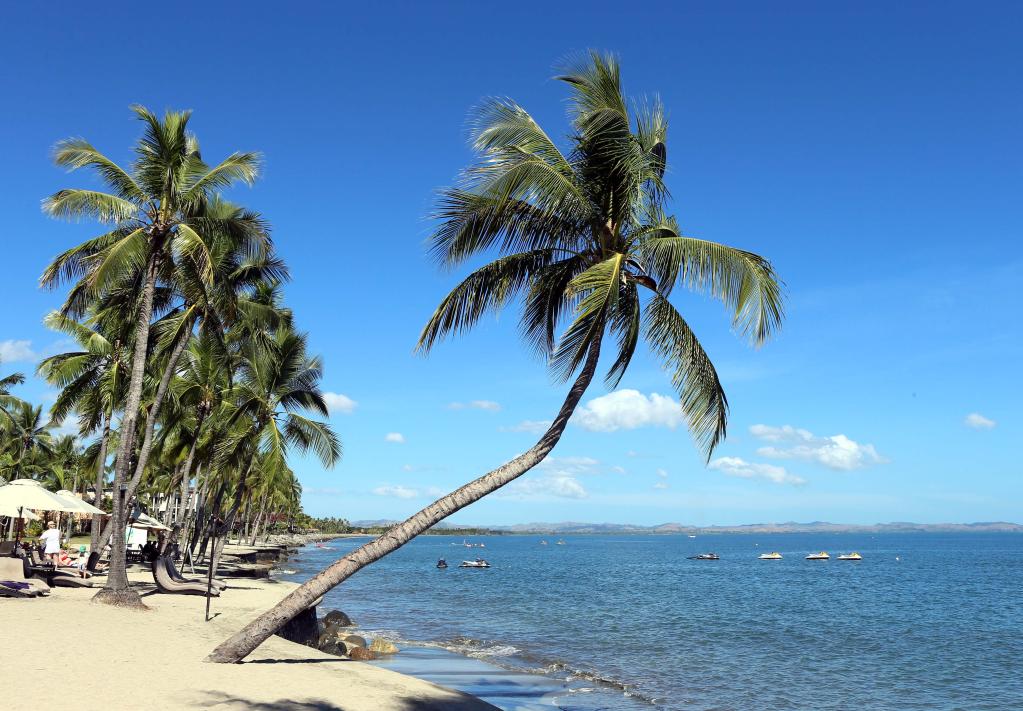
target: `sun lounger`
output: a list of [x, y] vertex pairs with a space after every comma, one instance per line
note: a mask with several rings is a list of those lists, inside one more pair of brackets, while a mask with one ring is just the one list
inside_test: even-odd
[[[183, 582], [173, 579], [168, 569], [166, 556], [159, 556], [152, 564], [152, 570], [157, 589], [160, 593], [176, 594], [207, 595], [207, 583], [191, 582]], [[211, 596], [220, 596], [220, 588], [212, 587], [209, 592]]]
[[54, 568], [52, 564], [44, 562], [35, 548], [30, 548], [30, 555], [32, 563], [30, 571], [36, 575], [43, 577], [50, 587], [93, 587], [92, 581], [82, 578], [75, 566], [59, 566]]
[[0, 544], [0, 556], [9, 556], [13, 555], [15, 545], [15, 541], [2, 541]]
[[[0, 557], [0, 584], [4, 584], [6, 591], [15, 591], [25, 593], [21, 596], [49, 595], [50, 589], [43, 581], [34, 579], [27, 575], [25, 571], [25, 562], [20, 558], [6, 556], [8, 557]], [[19, 585], [7, 585], [7, 583], [16, 583]], [[8, 595], [14, 597], [19, 595]], [[21, 586], [26, 585], [27, 589]]]
[[[170, 556], [164, 556], [165, 564], [170, 575], [173, 579], [179, 582], [187, 582], [191, 583], [196, 582], [200, 583], [205, 586], [207, 582], [205, 578], [192, 579], [186, 578], [179, 572], [173, 560]], [[212, 581], [212, 587], [222, 590], [228, 587], [226, 581], [215, 578]]]

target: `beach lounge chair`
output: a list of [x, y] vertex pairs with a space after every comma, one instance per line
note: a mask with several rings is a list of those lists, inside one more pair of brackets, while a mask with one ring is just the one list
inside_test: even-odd
[[36, 549], [33, 546], [30, 550], [31, 564], [30, 570], [33, 574], [43, 577], [50, 587], [93, 587], [92, 581], [81, 577], [74, 566], [59, 566], [55, 569], [52, 564], [43, 561]]
[[[159, 592], [169, 594], [188, 594], [205, 596], [207, 592], [207, 586], [205, 582], [184, 582], [176, 580], [171, 576], [167, 565], [168, 557], [161, 555], [152, 563], [153, 578]], [[209, 592], [211, 596], [219, 596], [221, 591], [218, 587], [212, 587]]]
[[[163, 557], [169, 573], [172, 578], [178, 582], [199, 583], [205, 586], [207, 582], [205, 578], [192, 579], [186, 578], [178, 571], [172, 557], [168, 555]], [[216, 578], [212, 579], [212, 587], [222, 590], [226, 589], [228, 585], [226, 581]]]
[[50, 594], [50, 588], [43, 581], [34, 579], [27, 575], [25, 569], [25, 563], [21, 558], [6, 556], [0, 558], [0, 586], [4, 586], [4, 595], [11, 597], [31, 597]]
[[0, 544], [0, 556], [9, 556], [13, 555], [15, 546], [15, 541], [2, 541]]

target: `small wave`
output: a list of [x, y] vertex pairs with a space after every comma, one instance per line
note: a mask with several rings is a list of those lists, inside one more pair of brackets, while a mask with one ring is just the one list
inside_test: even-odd
[[297, 571], [293, 569], [283, 568], [275, 568], [270, 571], [270, 575], [293, 575], [297, 573]]
[[[558, 678], [567, 683], [585, 681], [598, 686], [572, 686], [565, 690], [571, 693], [598, 693], [602, 688], [615, 690], [630, 698], [652, 704], [658, 703], [653, 698], [636, 691], [630, 684], [610, 676], [589, 670], [574, 668], [562, 660], [550, 660], [531, 654], [512, 645], [489, 640], [484, 640], [461, 636], [439, 641], [408, 640], [391, 631], [379, 633], [401, 645], [441, 649], [468, 657], [478, 659], [510, 671]], [[376, 632], [365, 630], [366, 636], [375, 636]]]

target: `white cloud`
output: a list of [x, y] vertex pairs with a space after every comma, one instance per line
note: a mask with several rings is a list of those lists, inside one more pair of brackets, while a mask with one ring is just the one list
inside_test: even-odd
[[385, 441], [400, 444], [405, 442], [405, 438], [402, 433], [394, 432], [390, 432], [385, 435]]
[[658, 468], [656, 471], [657, 476], [664, 479], [668, 478], [669, 474], [666, 470], [662, 468]]
[[402, 466], [402, 470], [406, 472], [413, 472], [415, 468], [411, 465], [410, 464], [406, 464]]
[[0, 342], [0, 362], [6, 363], [13, 362], [31, 362], [36, 360], [37, 356], [31, 347], [31, 341], [27, 340], [5, 340]]
[[67, 436], [69, 435], [77, 437], [79, 433], [78, 418], [76, 414], [72, 412], [64, 420], [60, 425], [49, 430], [50, 434], [55, 437]]
[[493, 412], [497, 412], [501, 410], [500, 404], [494, 401], [484, 400], [474, 400], [467, 403], [457, 402], [453, 402], [448, 405], [448, 408], [454, 410], [471, 409], [475, 409]]
[[968, 427], [975, 429], [993, 429], [997, 423], [995, 421], [984, 416], [979, 413], [969, 413], [964, 420], [964, 424]]
[[425, 493], [430, 497], [435, 499], [440, 497], [450, 492], [448, 492], [438, 487], [432, 486], [426, 488]]
[[599, 473], [600, 462], [592, 457], [576, 456], [556, 457], [552, 456], [546, 458], [537, 466], [538, 470], [546, 472], [551, 475], [562, 476], [571, 476], [593, 474]]
[[623, 467], [619, 465], [616, 465], [611, 467], [612, 471], [616, 472], [616, 473], [624, 475], [627, 474], [627, 470]]
[[666, 482], [661, 481], [663, 482], [658, 482], [653, 485], [653, 488], [661, 490], [667, 489], [671, 486]]
[[417, 498], [420, 494], [418, 490], [399, 485], [383, 485], [373, 488], [372, 493], [378, 496], [389, 497], [404, 499], [408, 499]]
[[330, 413], [335, 413], [350, 414], [357, 408], [358, 403], [344, 394], [331, 392], [325, 392], [322, 394], [325, 402]]
[[806, 430], [787, 425], [779, 427], [758, 424], [750, 427], [750, 432], [756, 437], [764, 441], [788, 445], [783, 447], [769, 446], [758, 448], [757, 453], [761, 456], [778, 459], [801, 459], [813, 461], [835, 470], [850, 471], [889, 461], [878, 453], [872, 444], [861, 444], [842, 434], [824, 437], [819, 437]]
[[673, 429], [683, 424], [681, 408], [674, 398], [652, 393], [648, 397], [636, 390], [624, 389], [591, 400], [577, 410], [571, 421], [589, 431], [602, 432], [613, 432], [621, 429], [630, 430], [648, 426], [658, 426]]
[[768, 464], [748, 462], [738, 457], [722, 457], [709, 462], [708, 468], [722, 472], [726, 475], [741, 478], [760, 478], [769, 480], [777, 484], [787, 484], [798, 485], [806, 483], [803, 478], [791, 474], [783, 467]]
[[503, 432], [527, 432], [533, 434], [541, 434], [549, 428], [552, 422], [548, 420], [525, 420], [513, 426], [502, 426], [497, 429]]
[[587, 497], [588, 493], [580, 482], [574, 476], [557, 474], [530, 478], [522, 478], [513, 482], [506, 487], [503, 497], [521, 500], [530, 500], [556, 498], [582, 499]]

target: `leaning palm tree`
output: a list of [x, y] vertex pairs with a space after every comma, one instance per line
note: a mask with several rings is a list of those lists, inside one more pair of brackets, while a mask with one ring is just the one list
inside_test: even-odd
[[[63, 189], [45, 200], [42, 209], [51, 216], [72, 219], [90, 218], [110, 226], [111, 230], [59, 255], [41, 276], [41, 284], [52, 288], [66, 281], [76, 282], [62, 311], [75, 317], [111, 290], [127, 284], [137, 285], [132, 301], [135, 324], [127, 390], [121, 421], [121, 435], [115, 460], [114, 481], [115, 500], [110, 528], [113, 541], [110, 570], [106, 587], [96, 596], [99, 601], [136, 606], [141, 605], [137, 594], [129, 590], [124, 558], [125, 500], [119, 500], [122, 483], [126, 487], [139, 433], [140, 407], [150, 342], [150, 329], [158, 283], [180, 261], [195, 262], [207, 283], [212, 283], [211, 234], [231, 230], [230, 220], [206, 217], [204, 209], [219, 191], [237, 182], [252, 183], [258, 175], [259, 155], [252, 153], [234, 153], [212, 169], [203, 161], [196, 138], [187, 130], [190, 112], [167, 112], [162, 119], [141, 106], [132, 107], [144, 126], [143, 136], [135, 147], [135, 162], [127, 171], [83, 139], [68, 139], [56, 145], [55, 163], [68, 169], [93, 168], [112, 192], [83, 189]], [[160, 406], [155, 403], [150, 413], [154, 421]]]
[[667, 121], [659, 104], [631, 113], [621, 88], [616, 59], [592, 53], [586, 61], [559, 78], [570, 86], [572, 124], [569, 151], [564, 154], [523, 108], [508, 100], [489, 100], [475, 115], [472, 144], [481, 159], [466, 172], [465, 183], [442, 194], [432, 251], [444, 266], [455, 266], [495, 250], [503, 256], [472, 273], [442, 301], [420, 336], [419, 349], [425, 353], [442, 337], [470, 329], [481, 317], [523, 297], [522, 330], [526, 340], [546, 356], [553, 372], [565, 382], [575, 376], [561, 409], [539, 441], [524, 454], [443, 497], [373, 541], [344, 556], [216, 648], [209, 658], [221, 662], [239, 661], [285, 623], [358, 570], [392, 552], [439, 521], [531, 470], [553, 449], [596, 372], [606, 332], [615, 337], [614, 358], [605, 379], [612, 388], [620, 381], [642, 336], [662, 360], [679, 392], [681, 409], [699, 446], [708, 457], [726, 433], [727, 402], [716, 370], [688, 324], [668, 298], [676, 284], [717, 297], [732, 311], [734, 328], [759, 345], [780, 325], [782, 310], [779, 283], [769, 262], [755, 254], [684, 235], [665, 207], [668, 195], [665, 183]]

